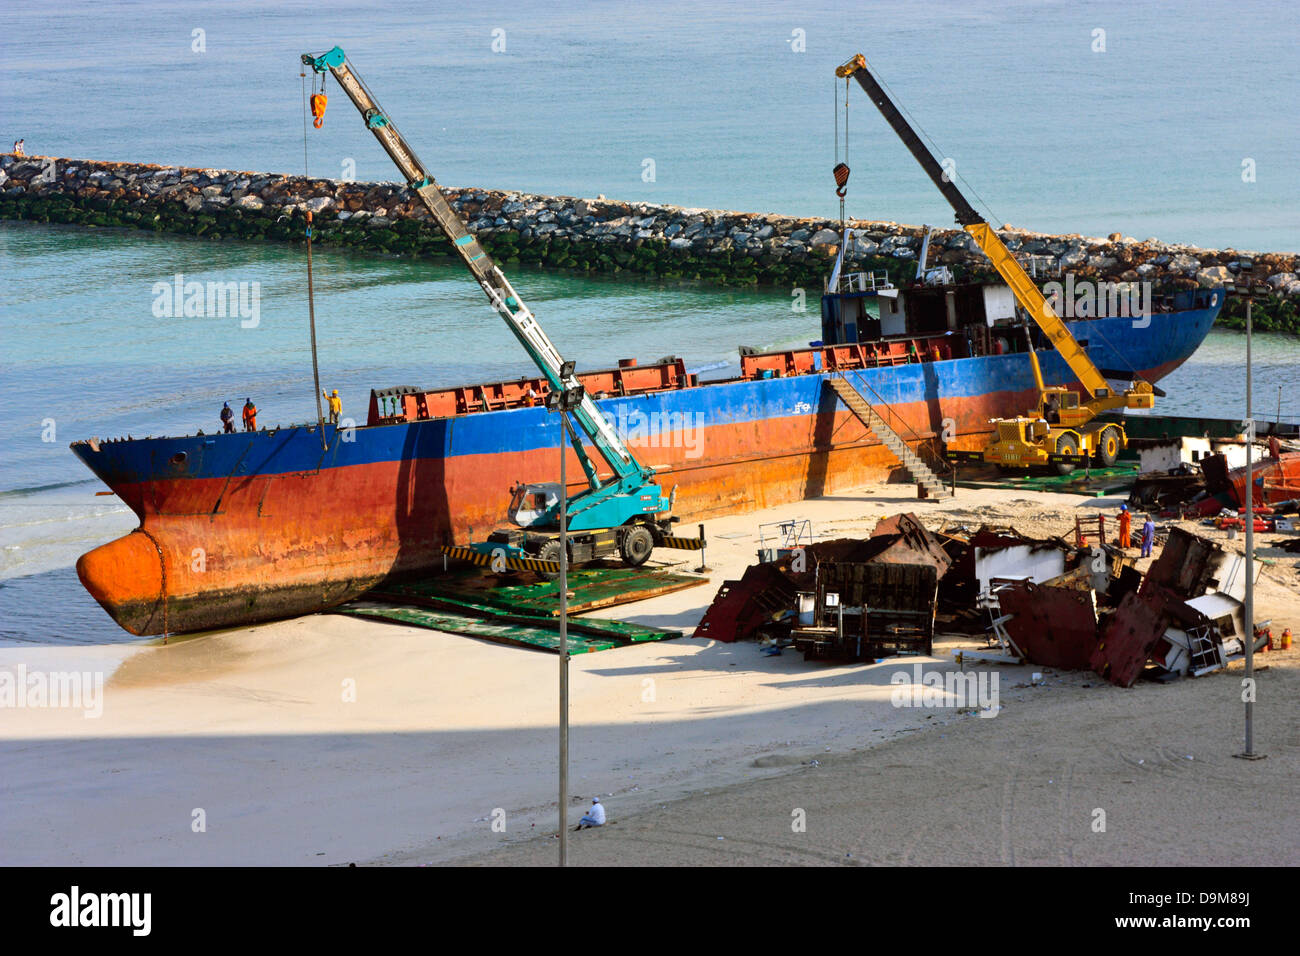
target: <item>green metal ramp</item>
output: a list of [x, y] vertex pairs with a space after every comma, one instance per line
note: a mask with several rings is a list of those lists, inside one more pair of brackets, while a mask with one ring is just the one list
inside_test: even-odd
[[[453, 571], [409, 582], [382, 585], [364, 596], [373, 600], [421, 603], [432, 601], [440, 606], [461, 606], [467, 603], [522, 614], [557, 617], [559, 613], [558, 582], [511, 583], [514, 579], [472, 568]], [[608, 568], [584, 568], [570, 571], [568, 577], [568, 609], [570, 614], [629, 603], [708, 583], [705, 577], [617, 566]]]
[[[386, 584], [358, 600], [334, 609], [335, 613], [382, 620], [542, 650], [559, 651], [558, 588], [555, 582], [528, 584], [502, 583], [503, 578], [471, 569], [398, 584]], [[569, 613], [625, 603], [705, 583], [705, 578], [623, 568], [597, 569], [571, 571], [569, 582]], [[622, 621], [569, 617], [568, 641], [571, 654], [588, 653], [631, 644], [680, 638], [683, 633]]]
[[1092, 468], [1090, 473], [1080, 468], [1068, 475], [1032, 474], [1022, 476], [1005, 475], [987, 480], [957, 480], [958, 487], [973, 488], [993, 488], [1074, 494], [1090, 497], [1102, 497], [1129, 489], [1137, 478], [1138, 462], [1121, 461], [1111, 468]]

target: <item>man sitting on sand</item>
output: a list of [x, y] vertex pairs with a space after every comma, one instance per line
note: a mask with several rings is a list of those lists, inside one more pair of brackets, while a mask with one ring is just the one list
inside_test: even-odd
[[606, 812], [598, 797], [592, 800], [592, 806], [587, 813], [581, 819], [575, 831], [585, 828], [603, 826], [606, 821]]

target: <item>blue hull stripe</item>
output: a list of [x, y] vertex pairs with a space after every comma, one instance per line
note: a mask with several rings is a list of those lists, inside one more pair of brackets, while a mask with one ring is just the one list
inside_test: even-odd
[[[99, 456], [82, 444], [73, 449], [109, 486], [170, 477], [217, 478], [275, 474], [407, 460], [518, 452], [557, 447], [559, 440], [557, 420], [541, 407], [469, 414], [458, 418], [354, 429], [352, 442], [327, 424], [329, 451], [322, 452], [319, 437], [303, 425], [268, 433], [152, 438], [102, 445]], [[723, 383], [634, 397], [603, 399], [599, 403], [615, 423], [628, 414], [691, 416], [687, 423], [699, 428], [815, 414], [824, 400], [823, 375]], [[858, 373], [885, 402], [897, 404], [975, 397], [995, 392], [1033, 390], [1030, 366], [1024, 353], [878, 368]], [[1217, 308], [1151, 315], [1149, 327], [1135, 329], [1131, 318], [1112, 318], [1068, 323], [1076, 337], [1087, 344], [1093, 360], [1100, 368], [1149, 370], [1189, 357], [1204, 339], [1218, 312]], [[1075, 380], [1058, 353], [1038, 353], [1046, 382], [1067, 384]], [[172, 464], [180, 452], [186, 455], [184, 464]]]

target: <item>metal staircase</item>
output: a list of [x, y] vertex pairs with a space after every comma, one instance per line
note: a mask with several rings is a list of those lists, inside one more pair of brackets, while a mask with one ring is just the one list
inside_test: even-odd
[[897, 458], [916, 481], [925, 486], [928, 493], [936, 498], [951, 495], [949, 488], [921, 458], [909, 448], [906, 442], [843, 376], [837, 373], [824, 379], [829, 386], [858, 418], [864, 423]]

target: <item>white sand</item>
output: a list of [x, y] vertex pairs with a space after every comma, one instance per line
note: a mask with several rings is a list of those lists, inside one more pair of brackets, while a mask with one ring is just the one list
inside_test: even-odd
[[[603, 796], [615, 825], [573, 837], [575, 863], [856, 862], [876, 855], [878, 862], [1115, 862], [1094, 843], [1071, 844], [1075, 814], [1105, 796], [1124, 818], [1125, 838], [1109, 841], [1144, 862], [1235, 862], [1266, 833], [1266, 855], [1296, 862], [1296, 716], [1297, 653], [1263, 656], [1259, 742], [1271, 759], [1252, 765], [1226, 758], [1240, 734], [1236, 679], [1226, 674], [1173, 686], [1107, 687], [1091, 675], [1059, 675], [1045, 688], [1010, 690], [1036, 668], [1002, 668], [1003, 715], [991, 720], [889, 704], [889, 676], [913, 660], [852, 667], [807, 664], [792, 652], [765, 658], [753, 644], [728, 645], [688, 639], [577, 656], [572, 666], [571, 823], [596, 793]], [[558, 659], [550, 654], [338, 615], [319, 616], [206, 635], [160, 647], [11, 650], [0, 656], [0, 669], [98, 667], [110, 674], [99, 719], [68, 709], [0, 709], [0, 754], [6, 782], [0, 801], [0, 864], [267, 864], [420, 863], [464, 858], [550, 863], [554, 853]], [[819, 539], [864, 532], [883, 516], [911, 509], [938, 527], [941, 511], [967, 523], [1009, 519], [1028, 534], [1072, 530], [1074, 513], [1118, 504], [1066, 495], [962, 490], [955, 502], [916, 502], [900, 484], [707, 522], [712, 580], [738, 576], [753, 558], [759, 523], [792, 517], [812, 518]], [[691, 631], [715, 592], [707, 585], [601, 613]], [[1268, 570], [1259, 590], [1257, 615], [1300, 625], [1292, 559]], [[1217, 840], [1157, 839], [1177, 813]], [[795, 806], [811, 813], [802, 842], [782, 841]], [[1072, 781], [1069, 792], [1038, 780], [1039, 770]], [[1220, 821], [1231, 798], [1248, 826]], [[201, 807], [207, 832], [193, 832], [192, 819]], [[496, 809], [504, 811], [505, 833], [492, 829]], [[935, 648], [946, 670], [951, 643]], [[1176, 762], [1184, 750], [1203, 762]], [[1232, 795], [1251, 783], [1249, 799]]]

